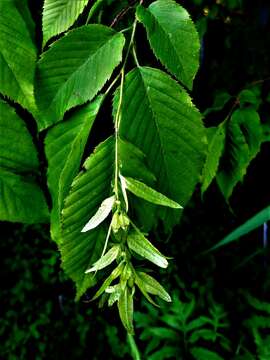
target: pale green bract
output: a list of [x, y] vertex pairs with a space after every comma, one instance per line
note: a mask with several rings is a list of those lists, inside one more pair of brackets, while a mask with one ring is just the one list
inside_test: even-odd
[[75, 22], [78, 17], [83, 11], [89, 0], [45, 0], [44, 3], [42, 19], [43, 37], [43, 47], [50, 38], [61, 33], [65, 31]]
[[88, 273], [97, 271], [102, 269], [108, 266], [116, 259], [120, 252], [120, 246], [118, 245], [114, 245], [110, 250], [97, 261], [95, 262], [91, 268], [85, 271], [85, 273]]
[[127, 239], [127, 244], [130, 249], [144, 258], [150, 261], [156, 265], [162, 268], [167, 268], [168, 264], [168, 262], [164, 256], [160, 253], [158, 249], [154, 247], [148, 239], [137, 229], [134, 230], [129, 232]]
[[124, 178], [126, 177], [121, 176], [121, 181], [122, 179], [123, 186], [135, 195], [151, 203], [158, 205], [166, 206], [171, 208], [178, 209], [182, 208], [179, 204], [162, 194], [139, 181], [131, 178], [129, 177]]
[[154, 53], [164, 66], [181, 82], [191, 90], [192, 84], [199, 67], [199, 48], [200, 50], [199, 37], [195, 27], [187, 11], [173, 0], [159, 0], [154, 2], [146, 9], [142, 6], [137, 7], [137, 18], [142, 22], [146, 29], [149, 42]]
[[114, 195], [110, 197], [103, 200], [100, 206], [95, 214], [90, 219], [80, 232], [86, 232], [95, 228], [103, 222], [108, 216], [111, 212], [114, 204], [115, 202], [115, 197]]
[[40, 112], [38, 120], [39, 129], [42, 130], [53, 124], [62, 120], [66, 111], [93, 99], [102, 88], [110, 77], [114, 69], [120, 62], [122, 58], [122, 52], [125, 40], [123, 35], [105, 26], [96, 24], [81, 27], [71, 31], [64, 37], [52, 44], [49, 50], [43, 53], [38, 65], [37, 71], [36, 90], [35, 88], [37, 102]]

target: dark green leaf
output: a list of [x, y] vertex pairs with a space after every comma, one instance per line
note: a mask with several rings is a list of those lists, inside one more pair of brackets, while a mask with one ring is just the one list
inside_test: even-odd
[[133, 321], [133, 298], [131, 292], [131, 290], [126, 286], [120, 297], [118, 301], [118, 308], [120, 317], [122, 322], [128, 333], [133, 334], [134, 334]]
[[45, 140], [45, 150], [48, 163], [48, 184], [52, 198], [53, 204], [51, 215], [51, 235], [54, 240], [58, 242], [60, 235], [60, 214], [63, 207], [64, 198], [67, 196], [72, 182], [74, 178], [78, 173], [81, 161], [87, 140], [93, 124], [102, 102], [103, 97], [101, 96], [91, 103], [79, 109], [67, 120], [62, 122], [49, 130]]
[[[0, 92], [14, 101], [19, 103], [23, 107], [36, 115], [36, 107], [34, 97], [34, 80], [36, 56], [36, 48], [32, 40], [32, 35], [29, 31], [28, 23], [25, 22], [26, 17], [30, 17], [29, 13], [25, 13], [25, 17], [22, 16], [22, 7], [17, 8], [15, 0], [1, 0], [0, 3], [0, 86]], [[23, 12], [28, 12], [27, 6], [24, 6]]]
[[86, 161], [84, 165], [85, 170], [80, 173], [75, 179], [72, 184], [71, 190], [65, 201], [62, 218], [62, 228], [61, 241], [59, 245], [61, 253], [64, 270], [72, 279], [76, 284], [77, 290], [77, 300], [88, 288], [93, 285], [95, 281], [92, 274], [85, 274], [85, 271], [100, 257], [105, 240], [106, 232], [105, 225], [101, 225], [97, 228], [89, 232], [83, 233], [81, 231], [83, 227], [89, 219], [97, 210], [104, 197], [109, 195], [113, 173], [114, 153], [114, 142], [113, 138], [109, 138], [98, 146], [94, 152]]
[[146, 29], [149, 41], [154, 53], [164, 66], [184, 84], [191, 90], [193, 81], [199, 66], [199, 47], [200, 49], [199, 38], [196, 29], [187, 11], [175, 2], [171, 0], [159, 0], [154, 2], [146, 9], [140, 5], [137, 9], [137, 18], [142, 22]]
[[122, 56], [122, 51], [124, 44], [124, 39], [123, 35], [103, 25], [90, 25], [81, 27], [70, 32], [64, 37], [54, 43], [47, 52], [43, 54], [38, 64], [36, 91], [37, 103], [41, 112], [39, 118], [39, 128], [41, 130], [63, 119], [65, 112], [75, 106], [83, 104], [89, 100], [92, 100], [104, 85], [111, 75], [115, 67], [120, 63]]

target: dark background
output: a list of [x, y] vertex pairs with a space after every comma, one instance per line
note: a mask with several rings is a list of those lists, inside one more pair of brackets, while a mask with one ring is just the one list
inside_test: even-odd
[[[98, 309], [97, 303], [74, 303], [74, 286], [62, 273], [57, 246], [49, 239], [49, 226], [30, 226], [2, 223], [0, 250], [2, 254], [0, 308], [0, 359], [107, 359], [130, 358], [125, 332], [121, 326], [116, 309]], [[237, 186], [228, 207], [214, 182], [202, 199], [198, 188], [186, 209], [179, 225], [175, 229], [168, 242], [160, 234], [160, 248], [173, 257], [168, 271], [159, 277], [169, 291], [178, 288], [185, 298], [185, 291], [192, 291], [198, 297], [206, 291], [225, 307], [231, 320], [230, 337], [235, 346], [241, 335], [241, 324], [249, 311], [241, 304], [241, 292], [246, 290], [266, 301], [270, 301], [269, 262], [269, 251], [246, 260], [263, 246], [262, 229], [255, 231], [238, 242], [207, 255], [199, 254], [213, 245], [228, 233], [258, 211], [270, 204], [269, 142], [265, 142], [258, 156], [251, 164], [243, 183]], [[259, 111], [263, 123], [270, 123], [269, 113], [270, 105], [266, 100], [270, 90], [270, 52], [270, 6], [269, 1], [237, 1], [187, 0], [178, 2], [189, 11], [201, 34], [201, 66], [196, 78], [192, 96], [197, 107], [203, 112], [213, 104], [216, 94], [220, 91], [225, 91], [236, 97], [239, 92], [255, 81], [259, 81], [262, 102]], [[139, 25], [137, 36], [138, 55], [142, 62], [155, 66], [155, 60], [148, 46], [144, 41], [144, 29]], [[220, 111], [211, 114], [205, 118], [206, 127], [216, 125], [224, 120], [233, 105], [233, 100]], [[41, 25], [42, 1], [29, 0], [31, 11], [37, 24]], [[103, 24], [110, 24], [117, 11], [113, 2], [102, 16]], [[35, 122], [25, 114], [32, 132], [36, 131]], [[137, 310], [145, 309], [138, 295], [135, 304]], [[40, 47], [42, 34], [38, 29], [35, 35]], [[87, 16], [87, 9], [78, 23], [84, 23]], [[138, 339], [138, 345], [142, 350], [145, 344]], [[37, 145], [42, 149], [42, 136]], [[104, 130], [98, 129], [102, 138]]]

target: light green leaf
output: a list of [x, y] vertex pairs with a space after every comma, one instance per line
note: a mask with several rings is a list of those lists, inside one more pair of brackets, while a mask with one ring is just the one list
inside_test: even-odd
[[97, 271], [102, 269], [108, 266], [116, 259], [120, 252], [120, 247], [119, 245], [115, 245], [104, 255], [97, 261], [95, 262], [91, 268], [85, 271], [85, 273], [88, 273]]
[[60, 214], [63, 207], [64, 198], [67, 196], [72, 182], [78, 172], [88, 137], [95, 119], [103, 100], [103, 96], [100, 96], [91, 103], [84, 106], [73, 113], [71, 117], [50, 129], [45, 139], [45, 150], [48, 163], [48, 173], [47, 171], [48, 184], [52, 198], [53, 205], [51, 215], [51, 237], [57, 242], [60, 236]]
[[63, 267], [68, 276], [76, 283], [77, 293], [76, 299], [79, 299], [82, 294], [91, 286], [95, 283], [94, 275], [84, 273], [101, 255], [105, 240], [107, 230], [105, 225], [101, 225], [97, 228], [90, 232], [82, 233], [81, 230], [90, 217], [94, 214], [105, 196], [109, 195], [113, 173], [114, 153], [114, 142], [113, 138], [109, 138], [98, 146], [92, 155], [86, 161], [84, 165], [84, 170], [74, 180], [69, 194], [65, 201], [64, 208], [62, 212], [62, 228], [61, 241], [59, 245], [61, 253]]
[[78, 17], [83, 11], [89, 0], [45, 0], [43, 10], [42, 22], [43, 32], [43, 47], [50, 38], [63, 32], [67, 30], [75, 22]]
[[243, 236], [254, 230], [260, 226], [261, 226], [266, 222], [270, 220], [270, 206], [269, 206], [258, 213], [236, 229], [229, 234], [209, 250], [213, 250], [237, 240], [238, 239]]
[[167, 268], [168, 264], [168, 262], [164, 256], [152, 245], [150, 241], [146, 239], [144, 235], [137, 229], [129, 232], [127, 239], [127, 243], [130, 249], [138, 254], [144, 258], [148, 259], [150, 261], [158, 266], [162, 268]]
[[201, 190], [203, 194], [208, 188], [211, 183], [215, 177], [217, 173], [220, 160], [224, 149], [225, 143], [225, 130], [223, 124], [216, 128], [208, 128], [207, 131], [209, 141], [209, 145], [207, 157], [205, 163], [203, 170], [202, 177], [202, 186]]
[[[24, 6], [25, 17], [22, 16], [22, 7], [17, 7], [17, 2], [13, 0], [1, 0], [0, 3], [0, 86], [0, 92], [5, 96], [20, 104], [24, 108], [36, 115], [36, 109], [34, 97], [34, 80], [36, 56], [36, 48], [32, 40], [32, 35], [29, 31], [28, 23], [26, 23], [26, 17], [30, 17], [29, 12], [26, 6]], [[14, 54], [16, 51], [16, 57]]]
[[210, 329], [200, 329], [193, 331], [189, 338], [189, 342], [192, 344], [199, 342], [197, 341], [201, 339], [202, 339], [206, 341], [210, 341], [214, 342], [216, 339], [217, 335], [214, 330]]
[[[198, 183], [204, 162], [207, 142], [200, 114], [193, 104], [189, 96], [183, 88], [162, 71], [146, 67], [141, 67], [132, 71], [127, 75], [124, 83], [122, 117], [120, 127], [120, 136], [138, 147], [146, 156], [148, 166], [157, 179], [156, 189], [170, 198], [184, 206], [191, 196], [197, 183]], [[180, 220], [180, 211], [163, 208], [151, 207], [147, 214], [152, 220], [154, 225], [158, 218], [162, 219], [167, 231]], [[146, 214], [144, 210], [140, 217], [145, 220]], [[118, 105], [116, 100], [114, 106]]]
[[122, 322], [128, 333], [133, 334], [134, 334], [133, 321], [133, 297], [131, 293], [131, 289], [130, 289], [126, 286], [120, 297], [118, 301], [118, 307], [120, 318]]
[[236, 184], [240, 181], [242, 181], [248, 166], [252, 159], [256, 156], [260, 149], [261, 143], [263, 139], [262, 129], [258, 113], [253, 108], [242, 108], [244, 109], [239, 109], [234, 112], [227, 126], [226, 133], [226, 140], [223, 159], [221, 159], [220, 168], [217, 177], [217, 181], [220, 189], [226, 200], [228, 200], [231, 195]]
[[174, 1], [170, 0], [159, 0], [154, 2], [146, 9], [141, 6], [137, 7], [137, 19], [142, 22], [146, 29], [149, 42], [154, 53], [164, 66], [179, 80], [191, 90], [192, 84], [199, 67], [199, 51], [200, 47], [199, 38], [195, 27], [187, 11], [181, 6]]
[[145, 200], [154, 204], [159, 205], [166, 206], [171, 208], [178, 209], [182, 208], [179, 204], [162, 194], [139, 181], [131, 178], [129, 177], [125, 177], [124, 180], [125, 185], [127, 189], [135, 195]]
[[2, 221], [19, 222], [29, 224], [49, 222], [49, 215], [48, 210], [44, 196], [40, 188], [32, 179], [25, 176], [24, 177], [2, 169], [0, 169], [0, 220]]
[[6, 103], [0, 100], [0, 134], [1, 132], [0, 141], [0, 168], [4, 168], [19, 173], [37, 172], [39, 167], [38, 155], [30, 134], [28, 131], [26, 126], [22, 119], [16, 114], [15, 110]]
[[172, 301], [170, 296], [160, 283], [157, 281], [151, 276], [150, 275], [143, 272], [138, 272], [137, 274], [140, 278], [141, 279], [143, 284], [146, 291], [147, 292], [153, 295], [159, 296], [162, 299], [167, 302], [171, 302]]
[[39, 129], [42, 130], [53, 124], [62, 120], [66, 111], [76, 106], [93, 99], [110, 77], [115, 67], [120, 63], [122, 56], [122, 51], [124, 44], [124, 36], [105, 26], [101, 25], [91, 25], [81, 27], [70, 32], [64, 37], [52, 44], [49, 50], [43, 54], [38, 64], [36, 88], [36, 93], [37, 103], [40, 110], [39, 123]]
[[95, 228], [103, 222], [108, 216], [111, 212], [114, 204], [115, 202], [115, 197], [114, 195], [110, 197], [103, 200], [100, 206], [97, 211], [91, 218], [83, 228], [81, 231], [86, 232]]

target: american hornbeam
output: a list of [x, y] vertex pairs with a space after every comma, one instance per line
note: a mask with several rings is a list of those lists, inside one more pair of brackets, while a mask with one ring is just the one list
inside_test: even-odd
[[[76, 301], [86, 292], [103, 280], [93, 294], [93, 299], [100, 298], [101, 303], [117, 304], [122, 322], [129, 333], [133, 333], [133, 298], [137, 288], [151, 303], [155, 304], [154, 295], [168, 302], [172, 299], [163, 287], [149, 272], [146, 260], [162, 268], [168, 267], [168, 259], [157, 249], [152, 230], [163, 225], [163, 232], [170, 232], [179, 221], [182, 209], [188, 202], [197, 184], [201, 181], [205, 190], [216, 175], [225, 197], [229, 197], [235, 184], [240, 180], [250, 160], [258, 151], [260, 143], [259, 119], [247, 109], [237, 109], [225, 125], [213, 130], [207, 155], [207, 137], [201, 114], [193, 104], [190, 95], [194, 78], [198, 70], [200, 45], [196, 29], [187, 11], [173, 0], [139, 1], [100, 0], [93, 2], [86, 0], [44, 0], [42, 16], [42, 30], [35, 25], [26, 0], [0, 0], [0, 15], [0, 220], [27, 223], [50, 223], [51, 237], [59, 247], [63, 269], [76, 285]], [[232, 143], [234, 134], [242, 138], [242, 147], [228, 152], [227, 157], [245, 157], [238, 172], [221, 170], [218, 174], [218, 162], [224, 150], [226, 135]], [[157, 64], [160, 68], [147, 67], [141, 52], [148, 47]], [[103, 132], [98, 130], [107, 126], [110, 136], [95, 146]], [[113, 124], [113, 132], [99, 114], [108, 114]], [[42, 184], [47, 183], [51, 199], [44, 195]], [[44, 148], [48, 164], [40, 161]], [[93, 127], [96, 118], [104, 124]], [[258, 131], [249, 136], [255, 125]], [[108, 104], [108, 98], [112, 99], [112, 110]], [[36, 128], [31, 121], [31, 115], [36, 121]], [[42, 31], [43, 41], [38, 38]]]

